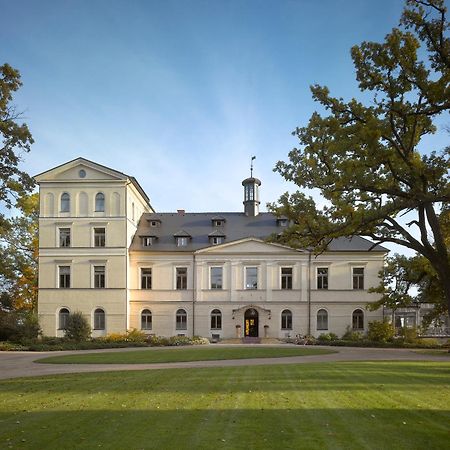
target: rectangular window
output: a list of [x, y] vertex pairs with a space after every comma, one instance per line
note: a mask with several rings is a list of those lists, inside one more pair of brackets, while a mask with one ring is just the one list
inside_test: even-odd
[[186, 290], [187, 288], [187, 268], [183, 267], [184, 268], [179, 267], [181, 268], [176, 268], [176, 289], [179, 290]]
[[284, 267], [282, 268], [281, 269], [281, 289], [292, 289], [293, 281], [293, 269], [290, 267]]
[[317, 268], [317, 289], [328, 289], [328, 268]]
[[150, 268], [142, 268], [141, 271], [141, 289], [152, 289], [152, 269]]
[[153, 237], [151, 236], [146, 236], [142, 237], [142, 246], [145, 247], [149, 247], [153, 245]]
[[222, 244], [223, 240], [223, 237], [219, 236], [213, 236], [211, 239], [212, 246], [213, 245], [217, 245]]
[[364, 268], [353, 268], [353, 289], [359, 290], [363, 290], [364, 288]]
[[187, 246], [188, 242], [188, 238], [186, 237], [177, 237], [177, 241], [176, 239], [177, 245], [178, 247], [182, 247]]
[[71, 245], [71, 232], [70, 228], [59, 228], [59, 246], [62, 247], [70, 247]]
[[223, 268], [221, 267], [211, 267], [210, 271], [211, 281], [211, 289], [222, 289], [223, 287]]
[[70, 266], [59, 266], [59, 288], [70, 288]]
[[105, 266], [94, 266], [94, 288], [105, 288], [106, 284], [105, 281]]
[[246, 267], [245, 269], [246, 273], [246, 277], [245, 286], [246, 289], [257, 289], [258, 282], [257, 277], [258, 279], [258, 268], [256, 267]]
[[94, 247], [105, 247], [106, 237], [106, 232], [105, 228], [94, 228]]

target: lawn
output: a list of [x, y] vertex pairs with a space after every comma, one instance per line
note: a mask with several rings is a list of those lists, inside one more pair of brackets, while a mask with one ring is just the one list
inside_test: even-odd
[[274, 347], [241, 347], [231, 348], [218, 346], [208, 347], [197, 347], [168, 348], [170, 349], [159, 348], [122, 352], [110, 352], [94, 353], [59, 356], [54, 356], [38, 360], [37, 362], [46, 363], [85, 364], [135, 364], [198, 361], [236, 359], [259, 358], [274, 358], [325, 354], [336, 353], [335, 351], [317, 348], [289, 347], [284, 348]]
[[87, 449], [100, 448], [123, 449], [332, 449], [448, 449], [450, 384], [450, 361], [437, 362], [357, 362], [195, 369], [178, 369], [126, 372], [88, 373], [5, 380], [0, 383], [0, 448], [60, 449]]

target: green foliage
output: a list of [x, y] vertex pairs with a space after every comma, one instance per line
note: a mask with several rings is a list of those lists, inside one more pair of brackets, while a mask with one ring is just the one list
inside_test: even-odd
[[0, 311], [0, 341], [5, 340], [16, 342], [20, 342], [26, 339], [35, 339], [41, 334], [41, 330], [39, 324], [37, 316], [30, 312], [6, 311]]
[[69, 314], [67, 321], [67, 326], [65, 330], [65, 336], [68, 340], [72, 340], [76, 342], [87, 341], [90, 337], [91, 333], [91, 329], [87, 320], [81, 312], [77, 311]]
[[[317, 253], [324, 250], [333, 238], [360, 235], [368, 236], [378, 243], [391, 242], [411, 249], [426, 259], [434, 270], [444, 293], [443, 303], [450, 306], [450, 257], [448, 244], [450, 147], [443, 149], [426, 149], [426, 153], [420, 154], [419, 144], [423, 138], [436, 132], [435, 117], [450, 112], [450, 51], [449, 24], [446, 17], [447, 10], [443, 0], [412, 1], [407, 1], [400, 28], [394, 28], [382, 43], [366, 42], [352, 48], [351, 53], [360, 90], [370, 97], [366, 105], [354, 98], [348, 101], [331, 96], [328, 88], [316, 85], [311, 87], [313, 98], [327, 111], [324, 116], [315, 111], [307, 125], [297, 128], [293, 134], [298, 137], [300, 145], [289, 153], [289, 160], [278, 162], [275, 169], [288, 181], [295, 183], [300, 188], [317, 189], [326, 201], [325, 206], [319, 209], [313, 199], [299, 191], [282, 195], [277, 204], [268, 205], [278, 215], [287, 217], [292, 225], [280, 236], [273, 239], [295, 247], [313, 247]], [[413, 219], [407, 224], [398, 219], [407, 213]]]
[[418, 331], [416, 327], [402, 327], [400, 330], [399, 335], [400, 339], [404, 342], [413, 344], [418, 343]]
[[386, 320], [380, 321], [375, 321], [369, 322], [368, 329], [367, 337], [370, 341], [379, 342], [388, 342], [392, 341], [395, 335], [395, 327]]
[[364, 335], [362, 332], [356, 331], [355, 331], [348, 326], [346, 327], [346, 331], [342, 337], [342, 340], [355, 341], [360, 341], [364, 339]]
[[337, 341], [338, 337], [336, 334], [332, 333], [322, 333], [322, 335], [321, 333], [317, 339], [322, 343], [325, 342]]
[[125, 342], [146, 343], [147, 339], [147, 335], [144, 333], [136, 329], [132, 329], [124, 333], [111, 333], [104, 337], [99, 338], [95, 339], [102, 342], [114, 343], [115, 342]]
[[185, 336], [172, 336], [172, 337], [154, 336], [152, 335], [147, 338], [148, 345], [156, 347], [165, 346], [175, 346], [198, 345], [202, 345], [209, 344], [209, 340], [205, 338], [199, 336], [195, 336], [192, 338]]

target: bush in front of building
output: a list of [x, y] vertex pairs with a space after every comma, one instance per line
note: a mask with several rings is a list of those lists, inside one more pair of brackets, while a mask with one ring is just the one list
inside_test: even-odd
[[151, 335], [147, 339], [148, 344], [155, 347], [168, 346], [175, 346], [198, 345], [204, 345], [209, 344], [209, 339], [198, 336], [195, 336], [191, 338], [186, 336], [174, 336], [168, 337]]
[[316, 339], [320, 342], [318, 343], [326, 343], [338, 340], [340, 338], [334, 333], [323, 333]]
[[41, 333], [41, 329], [36, 315], [31, 312], [13, 311], [0, 311], [0, 341], [9, 341], [19, 343], [23, 340], [37, 338]]
[[126, 333], [111, 333], [104, 337], [96, 338], [95, 340], [100, 342], [111, 343], [121, 343], [119, 342], [128, 343], [140, 343], [145, 344], [147, 341], [147, 335], [141, 331], [136, 329], [132, 329], [127, 331]]
[[400, 340], [405, 343], [408, 343], [412, 344], [417, 343], [418, 339], [418, 331], [416, 327], [403, 327], [399, 329], [399, 340]]
[[69, 314], [67, 320], [65, 331], [65, 338], [72, 341], [79, 342], [86, 341], [90, 338], [91, 334], [91, 329], [89, 324], [87, 320], [81, 312], [77, 311]]
[[360, 341], [364, 339], [364, 333], [359, 331], [356, 331], [350, 328], [350, 326], [347, 326], [346, 331], [342, 337], [341, 339], [347, 341], [355, 342]]
[[375, 321], [369, 322], [368, 329], [367, 337], [369, 341], [378, 342], [392, 342], [395, 336], [395, 330], [394, 326], [385, 319], [382, 321]]

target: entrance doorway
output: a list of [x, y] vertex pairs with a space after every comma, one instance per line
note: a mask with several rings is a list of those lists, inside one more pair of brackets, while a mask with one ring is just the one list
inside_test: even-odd
[[259, 329], [258, 313], [256, 309], [252, 308], [251, 308], [247, 310], [246, 311], [244, 317], [244, 336], [247, 337], [258, 337], [258, 327]]

